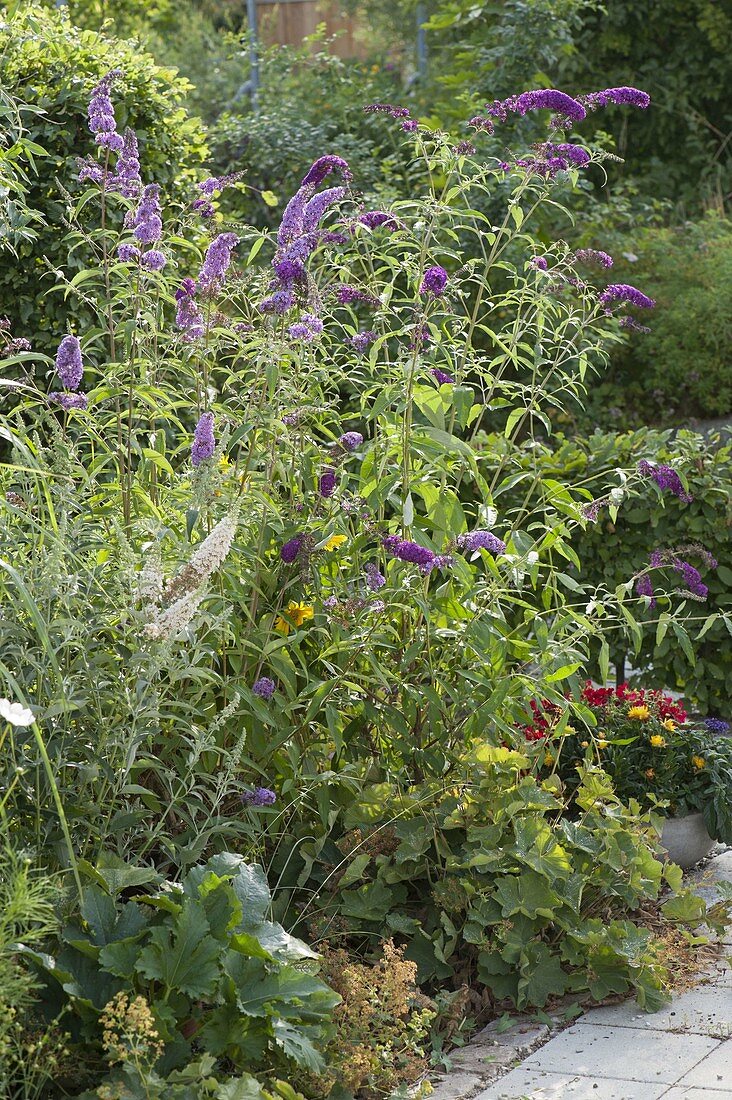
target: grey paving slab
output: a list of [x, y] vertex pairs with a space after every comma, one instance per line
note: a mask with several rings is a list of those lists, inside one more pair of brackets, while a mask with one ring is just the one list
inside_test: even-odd
[[475, 1100], [560, 1100], [660, 1100], [667, 1090], [667, 1085], [618, 1080], [602, 1080], [592, 1077], [527, 1069], [523, 1067], [513, 1071], [477, 1096]]
[[705, 1035], [669, 1033], [637, 1028], [592, 1025], [581, 1021], [558, 1035], [523, 1063], [527, 1069], [538, 1069], [558, 1073], [566, 1073], [569, 1068], [574, 1073], [595, 1078], [633, 1079], [653, 1083], [676, 1084], [679, 1079], [719, 1045], [719, 1041]]
[[430, 1095], [431, 1100], [454, 1100], [458, 1098], [474, 1095], [483, 1082], [481, 1077], [475, 1074], [457, 1072], [453, 1072], [443, 1078], [433, 1079], [434, 1090]]
[[676, 1081], [680, 1085], [692, 1086], [700, 1089], [718, 1089], [732, 1091], [732, 1039], [727, 1039], [705, 1058]]
[[732, 976], [729, 970], [711, 974], [709, 984], [702, 985], [677, 997], [667, 1006], [654, 1013], [640, 1013], [633, 1004], [625, 1003], [593, 1009], [584, 1017], [582, 1022], [594, 1026], [613, 1026], [656, 1031], [680, 1031], [722, 1038], [732, 1036], [732, 988], [726, 983]]

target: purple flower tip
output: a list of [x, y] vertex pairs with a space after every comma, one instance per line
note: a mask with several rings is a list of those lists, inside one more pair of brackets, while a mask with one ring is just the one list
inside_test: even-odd
[[428, 293], [437, 296], [442, 294], [448, 281], [448, 275], [445, 269], [439, 265], [435, 265], [425, 271], [420, 288], [420, 294], [424, 295]]
[[336, 483], [336, 472], [332, 469], [328, 469], [320, 476], [319, 483], [319, 493], [321, 497], [326, 498], [332, 497], [335, 491]]
[[449, 384], [454, 384], [454, 378], [437, 368], [431, 368], [430, 373], [433, 375], [440, 385]]
[[653, 585], [650, 576], [645, 574], [637, 578], [635, 585], [636, 593], [640, 596], [649, 598], [651, 608], [656, 606], [656, 601], [653, 594]]
[[204, 412], [199, 419], [195, 429], [191, 452], [191, 460], [194, 467], [198, 467], [213, 456], [215, 450], [214, 427], [214, 416], [212, 412]]
[[382, 588], [386, 583], [386, 579], [374, 563], [367, 563], [364, 568], [364, 572], [366, 576], [366, 583], [369, 589], [376, 591]]
[[506, 549], [506, 543], [502, 540], [488, 531], [484, 530], [477, 530], [458, 536], [457, 541], [458, 548], [472, 552], [482, 549], [485, 549], [495, 555], [504, 553]]
[[281, 560], [287, 564], [292, 564], [297, 558], [302, 546], [304, 536], [299, 535], [292, 538], [281, 547], [280, 554]]
[[241, 799], [245, 806], [256, 808], [271, 806], [276, 802], [276, 795], [274, 791], [270, 789], [262, 787], [255, 787], [252, 791], [248, 791], [241, 795]]
[[67, 392], [51, 391], [48, 395], [49, 399], [55, 401], [65, 410], [77, 409], [82, 410], [88, 408], [88, 399], [86, 395], [72, 392]]
[[72, 391], [78, 390], [83, 377], [83, 365], [80, 344], [78, 338], [68, 334], [62, 340], [57, 351], [55, 364], [56, 372], [65, 389]]
[[655, 301], [633, 286], [626, 284], [609, 284], [599, 297], [598, 302], [603, 305], [610, 304], [614, 302], [627, 302], [639, 308], [652, 308], [656, 305]]
[[334, 170], [339, 172], [344, 180], [348, 181], [353, 177], [347, 162], [343, 158], [333, 155], [327, 155], [320, 158], [313, 163], [301, 183], [301, 188], [310, 185], [317, 186]]
[[364, 436], [358, 432], [351, 431], [343, 434], [339, 439], [339, 442], [347, 451], [352, 452], [363, 443]]
[[253, 684], [252, 689], [254, 694], [266, 700], [270, 700], [274, 695], [276, 688], [275, 682], [270, 677], [261, 677]]

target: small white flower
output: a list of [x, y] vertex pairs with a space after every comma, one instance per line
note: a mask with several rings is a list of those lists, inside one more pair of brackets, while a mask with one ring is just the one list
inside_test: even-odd
[[26, 727], [32, 724], [35, 719], [32, 711], [18, 703], [12, 702], [5, 698], [0, 698], [0, 717], [4, 718], [9, 723], [17, 727]]

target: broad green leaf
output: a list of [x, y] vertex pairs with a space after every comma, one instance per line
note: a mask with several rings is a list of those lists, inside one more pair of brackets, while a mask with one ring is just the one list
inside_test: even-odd
[[136, 971], [145, 977], [160, 983], [168, 990], [179, 991], [193, 998], [201, 998], [213, 993], [219, 976], [218, 962], [223, 946], [210, 935], [210, 930], [202, 903], [186, 898], [180, 913], [175, 919], [172, 926], [157, 926], [150, 932], [150, 942], [141, 953], [136, 964]]

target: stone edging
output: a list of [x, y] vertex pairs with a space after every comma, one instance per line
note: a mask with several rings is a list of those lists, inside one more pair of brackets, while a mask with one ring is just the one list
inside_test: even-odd
[[451, 1070], [447, 1073], [433, 1076], [434, 1090], [431, 1095], [431, 1100], [470, 1100], [504, 1074], [567, 1025], [564, 1021], [558, 1021], [554, 1027], [538, 1023], [535, 1018], [525, 1015], [516, 1015], [507, 1031], [498, 1032], [499, 1021], [494, 1021], [475, 1035], [466, 1046], [450, 1053]]

